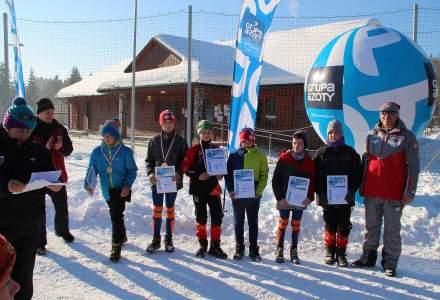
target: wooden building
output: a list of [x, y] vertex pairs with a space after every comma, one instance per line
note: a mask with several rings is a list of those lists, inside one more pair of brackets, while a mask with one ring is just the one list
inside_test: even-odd
[[[261, 86], [260, 91], [256, 127], [271, 131], [281, 131], [289, 134], [295, 129], [310, 126], [305, 110], [303, 96], [304, 81], [309, 67], [322, 47], [337, 35], [350, 29], [367, 24], [370, 21], [365, 19], [269, 33], [265, 45], [263, 71], [260, 82]], [[136, 135], [149, 135], [159, 132], [158, 115], [163, 109], [170, 109], [177, 114], [177, 128], [181, 133], [185, 133], [188, 71], [188, 38], [166, 35], [158, 35], [150, 40], [136, 57]], [[77, 130], [97, 131], [105, 121], [114, 116], [124, 116], [129, 131], [130, 117], [132, 68], [130, 60], [126, 60], [96, 73], [71, 86], [62, 89], [55, 97], [68, 101], [70, 108], [69, 128]], [[192, 115], [194, 120], [206, 119], [224, 124], [225, 130], [228, 124], [234, 56], [234, 41], [207, 42], [193, 39], [191, 73], [193, 110]], [[315, 132], [310, 130], [311, 143], [315, 148], [321, 144]], [[224, 130], [224, 141], [228, 131]]]

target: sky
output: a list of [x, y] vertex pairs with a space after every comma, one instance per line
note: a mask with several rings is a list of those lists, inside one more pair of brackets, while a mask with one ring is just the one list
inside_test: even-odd
[[[15, 0], [17, 16], [22, 18], [48, 20], [88, 20], [122, 18], [129, 18], [133, 16], [134, 6], [134, 0], [55, 0], [40, 0], [36, 1], [22, 0]], [[422, 7], [440, 7], [440, 0], [422, 0], [416, 1], [408, 0], [297, 0], [281, 0], [276, 15], [281, 16], [308, 16], [353, 15], [411, 8], [415, 2]], [[222, 12], [232, 14], [238, 14], [242, 0], [224, 0], [220, 1], [208, 0], [138, 0], [138, 12], [139, 16], [153, 15], [186, 9], [191, 4], [194, 11], [199, 10]], [[7, 5], [3, 4], [4, 10]]]
[[[24, 45], [21, 49], [25, 79], [32, 67], [37, 76], [52, 77], [57, 73], [62, 78], [66, 78], [73, 66], [77, 66], [83, 75], [87, 75], [131, 56], [132, 50], [132, 21], [134, 9], [134, 0], [33, 0], [15, 0], [15, 4], [20, 40]], [[137, 53], [141, 50], [152, 36], [162, 33], [186, 35], [187, 20], [185, 13], [175, 14], [170, 13], [187, 10], [188, 5], [192, 5], [194, 11], [217, 12], [232, 16], [202, 14], [194, 15], [194, 37], [205, 40], [234, 39], [236, 32], [237, 20], [242, 0], [192, 0], [138, 0], [138, 16], [142, 18], [138, 24], [138, 34]], [[405, 0], [291, 0], [281, 0], [275, 16], [282, 17], [294, 16], [301, 18], [294, 22], [290, 19], [274, 22], [272, 30], [278, 30], [315, 25], [325, 22], [339, 21], [344, 18], [335, 19], [319, 18], [308, 19], [307, 17], [353, 16], [407, 10], [403, 13], [378, 16], [384, 19], [385, 25], [390, 26], [409, 34], [411, 33], [411, 8], [415, 1]], [[422, 47], [436, 51], [440, 48], [439, 42], [440, 36], [429, 36], [429, 44], [422, 42]], [[440, 0], [417, 1], [419, 6], [440, 9]], [[439, 20], [436, 25], [424, 24], [428, 28], [434, 27], [436, 33], [440, 33]], [[7, 6], [1, 1], [2, 12], [7, 12]], [[108, 22], [96, 22], [110, 19], [120, 21]], [[1, 50], [0, 57], [3, 58], [3, 46]], [[12, 61], [12, 51], [10, 51], [10, 61]], [[160, 17], [150, 16], [167, 15]], [[440, 12], [434, 16], [440, 16]]]

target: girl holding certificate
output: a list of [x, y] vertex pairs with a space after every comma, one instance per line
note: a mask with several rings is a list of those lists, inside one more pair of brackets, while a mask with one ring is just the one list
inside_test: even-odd
[[109, 121], [102, 129], [103, 143], [94, 149], [91, 155], [84, 186], [87, 192], [92, 196], [93, 192], [91, 185], [92, 178], [91, 173], [95, 174], [100, 176], [102, 194], [108, 205], [112, 224], [112, 247], [110, 260], [115, 262], [119, 261], [121, 254], [121, 245], [127, 241], [124, 219], [125, 202], [130, 202], [131, 192], [131, 187], [137, 175], [137, 169], [132, 150], [123, 144], [121, 139], [119, 130]]
[[213, 134], [212, 127], [212, 123], [206, 120], [201, 120], [197, 125], [197, 131], [200, 142], [191, 147], [187, 152], [184, 160], [182, 164], [182, 169], [185, 174], [190, 177], [189, 194], [193, 195], [193, 199], [195, 207], [196, 223], [196, 235], [199, 241], [200, 247], [196, 253], [197, 257], [204, 257], [207, 252], [208, 245], [206, 224], [207, 222], [207, 206], [209, 206], [211, 218], [211, 244], [208, 253], [218, 258], [227, 259], [227, 254], [220, 248], [221, 227], [223, 215], [221, 200], [221, 188], [219, 184], [219, 179], [221, 180], [222, 176], [210, 176], [207, 172], [207, 157], [205, 152], [210, 149], [217, 149], [220, 147], [212, 143]]
[[314, 161], [310, 158], [306, 152], [307, 141], [305, 131], [297, 131], [293, 133], [292, 142], [292, 148], [282, 152], [276, 165], [272, 180], [272, 186], [274, 194], [277, 200], [277, 208], [279, 211], [279, 220], [276, 240], [277, 244], [276, 257], [275, 261], [278, 263], [284, 263], [284, 237], [291, 213], [292, 240], [290, 250], [290, 259], [292, 263], [299, 264], [300, 262], [297, 249], [300, 227], [303, 211], [313, 200], [314, 196], [313, 182], [315, 169]]
[[[244, 255], [245, 250], [244, 241], [244, 226], [245, 214], [247, 214], [249, 229], [249, 257], [254, 261], [261, 261], [261, 257], [259, 253], [259, 248], [257, 244], [258, 236], [258, 215], [261, 196], [267, 184], [268, 176], [268, 164], [266, 155], [255, 145], [255, 136], [254, 131], [250, 128], [243, 128], [239, 135], [241, 148], [230, 154], [227, 163], [228, 173], [225, 178], [226, 186], [232, 200], [234, 214], [236, 249], [233, 259], [237, 260], [241, 260]], [[248, 186], [240, 187], [238, 177], [233, 175], [239, 170], [252, 170], [252, 193], [247, 193]], [[241, 194], [253, 194], [243, 196]], [[244, 190], [243, 193], [239, 190]]]
[[345, 267], [348, 265], [346, 257], [346, 250], [349, 234], [352, 227], [350, 220], [351, 212], [355, 202], [355, 194], [361, 183], [361, 164], [360, 157], [353, 148], [345, 144], [342, 122], [333, 119], [328, 125], [327, 132], [327, 144], [318, 150], [315, 160], [316, 167], [315, 180], [315, 187], [318, 205], [322, 206], [325, 224], [324, 241], [326, 252], [324, 261], [327, 265], [336, 263], [340, 266]]

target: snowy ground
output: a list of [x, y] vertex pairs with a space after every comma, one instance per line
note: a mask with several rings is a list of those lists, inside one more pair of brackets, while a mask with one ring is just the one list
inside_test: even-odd
[[[417, 196], [413, 204], [405, 208], [402, 220], [403, 251], [396, 278], [388, 278], [383, 275], [381, 268], [362, 270], [347, 268], [343, 269], [323, 264], [322, 215], [320, 208], [313, 203], [303, 216], [299, 252], [302, 264], [296, 267], [289, 263], [275, 264], [273, 255], [277, 213], [271, 187], [267, 188], [263, 196], [260, 211], [260, 247], [263, 258], [263, 263], [253, 263], [246, 258], [239, 262], [231, 260], [234, 247], [232, 211], [229, 198], [223, 224], [222, 246], [230, 257], [225, 261], [212, 258], [200, 259], [193, 256], [197, 248], [192, 201], [186, 190], [180, 192], [176, 202], [175, 253], [169, 254], [162, 251], [152, 255], [145, 254], [145, 247], [151, 239], [151, 191], [145, 175], [143, 159], [145, 148], [138, 147], [137, 163], [140, 170], [135, 184], [132, 203], [127, 206], [125, 217], [129, 242], [123, 249], [121, 262], [115, 264], [109, 261], [111, 231], [108, 209], [100, 194], [90, 199], [82, 188], [90, 150], [99, 143], [89, 139], [75, 139], [76, 152], [66, 161], [70, 178], [68, 188], [71, 229], [77, 240], [71, 244], [64, 243], [53, 234], [53, 205], [47, 199], [48, 239], [48, 254], [44, 257], [37, 257], [34, 275], [35, 299], [134, 299], [155, 298], [178, 299], [182, 298], [267, 299], [285, 298], [290, 299], [315, 298], [336, 299], [361, 299], [366, 298], [389, 299], [440, 299], [440, 156], [440, 132], [430, 137], [420, 139], [422, 168]], [[352, 215], [353, 227], [347, 257], [351, 260], [359, 258], [364, 227], [364, 208], [357, 204]], [[275, 167], [271, 164], [271, 173]], [[290, 227], [286, 236], [290, 236]]]

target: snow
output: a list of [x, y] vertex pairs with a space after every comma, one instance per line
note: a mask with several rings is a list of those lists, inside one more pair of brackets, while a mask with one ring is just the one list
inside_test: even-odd
[[[264, 45], [264, 57], [263, 70], [260, 81], [262, 85], [285, 84], [304, 83], [308, 69], [319, 52], [329, 41], [344, 32], [376, 21], [372, 19], [355, 20], [331, 23], [327, 24], [283, 31], [270, 32]], [[235, 53], [235, 40], [210, 42], [193, 39], [192, 48], [191, 80], [195, 83], [231, 86]], [[156, 41], [180, 57], [181, 61], [178, 65], [136, 72], [136, 87], [143, 87], [186, 83], [188, 79], [187, 69], [188, 63], [188, 38], [165, 34], [161, 34], [152, 38], [149, 42]], [[126, 60], [126, 65], [122, 62], [90, 76], [75, 84], [59, 91], [56, 97], [63, 98], [79, 96], [98, 95], [102, 92], [107, 92], [112, 90], [130, 88], [132, 83], [132, 74], [123, 72], [131, 60]]]
[[[231, 259], [235, 245], [232, 208], [227, 198], [227, 211], [223, 220], [222, 247], [230, 256], [224, 261], [208, 257], [204, 259], [196, 258], [194, 254], [198, 246], [194, 232], [195, 228], [194, 207], [186, 188], [179, 192], [176, 204], [176, 219], [174, 241], [177, 250], [170, 255], [162, 250], [154, 254], [146, 254], [145, 249], [151, 238], [151, 191], [145, 175], [143, 159], [146, 152], [144, 146], [137, 146], [136, 159], [140, 171], [135, 182], [132, 203], [127, 204], [125, 216], [129, 242], [123, 248], [121, 261], [117, 263], [110, 262], [111, 225], [107, 206], [100, 193], [91, 199], [82, 188], [90, 150], [99, 143], [99, 139], [74, 139], [75, 152], [66, 161], [70, 179], [68, 186], [70, 221], [71, 229], [76, 238], [74, 243], [68, 245], [54, 235], [53, 224], [54, 209], [51, 201], [47, 198], [48, 243], [46, 256], [37, 258], [34, 275], [35, 299], [153, 299], [157, 298], [176, 299], [222, 298], [227, 299], [315, 299], [319, 298], [330, 299], [440, 299], [440, 158], [432, 160], [440, 151], [440, 131], [431, 136], [420, 139], [421, 164], [422, 168], [416, 199], [413, 204], [405, 208], [402, 219], [403, 250], [396, 279], [385, 277], [380, 267], [362, 270], [324, 265], [323, 260], [323, 224], [321, 208], [313, 204], [304, 212], [300, 237], [299, 252], [302, 264], [298, 266], [289, 263], [279, 264], [274, 262], [274, 242], [278, 216], [271, 187], [267, 188], [263, 195], [259, 217], [259, 242], [263, 263], [252, 263], [246, 256], [240, 263]], [[357, 204], [352, 213], [353, 228], [348, 249], [349, 261], [359, 258], [365, 223], [363, 206]], [[286, 235], [286, 249], [290, 238], [290, 225]], [[275, 167], [270, 164], [270, 178]]]
[[122, 74], [125, 68], [131, 61], [130, 59], [126, 59], [117, 63], [86, 77], [82, 80], [74, 84], [64, 88], [57, 92], [55, 96], [57, 98], [67, 98], [85, 96], [97, 96], [102, 94], [97, 91], [99, 86], [102, 81], [109, 80], [113, 78], [116, 78]]

